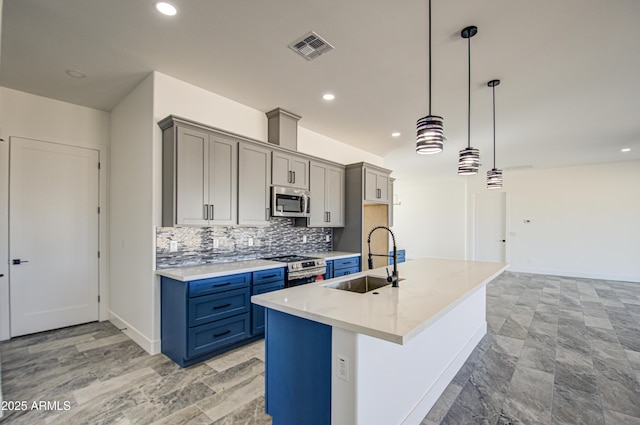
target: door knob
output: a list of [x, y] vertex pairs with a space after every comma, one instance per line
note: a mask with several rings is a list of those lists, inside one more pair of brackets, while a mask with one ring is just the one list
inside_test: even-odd
[[501, 242], [506, 242], [506, 240], [504, 239], [502, 239]]
[[23, 263], [29, 262], [28, 260], [14, 259], [12, 261], [13, 266], [14, 265], [19, 265]]

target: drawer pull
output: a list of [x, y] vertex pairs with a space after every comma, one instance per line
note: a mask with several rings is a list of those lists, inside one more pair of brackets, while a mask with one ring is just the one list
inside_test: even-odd
[[231, 303], [228, 303], [223, 305], [217, 306], [215, 306], [214, 305], [213, 310], [220, 309], [228, 307], [232, 305]]
[[212, 287], [218, 287], [231, 285], [231, 282], [225, 282], [227, 283], [217, 284], [212, 285]]
[[217, 334], [213, 334], [213, 338], [215, 338], [231, 333], [231, 330], [227, 330], [225, 331]]
[[262, 279], [273, 278], [279, 276], [276, 274], [271, 274], [273, 275], [263, 276]]

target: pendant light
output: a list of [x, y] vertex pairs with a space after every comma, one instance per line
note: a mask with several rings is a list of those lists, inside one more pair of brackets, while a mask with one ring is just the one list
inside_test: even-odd
[[495, 79], [488, 82], [487, 85], [492, 88], [493, 120], [493, 168], [487, 172], [487, 189], [497, 189], [502, 188], [503, 179], [502, 176], [502, 170], [496, 169], [496, 153], [495, 130], [495, 86], [500, 85], [500, 80]]
[[442, 152], [444, 139], [443, 131], [443, 117], [431, 115], [431, 96], [432, 92], [431, 85], [431, 79], [432, 75], [431, 66], [431, 0], [428, 1], [428, 23], [429, 27], [428, 32], [428, 83], [429, 87], [428, 100], [428, 115], [417, 120], [416, 152], [419, 154], [432, 154]]
[[477, 34], [477, 27], [473, 26], [465, 27], [461, 32], [461, 36], [468, 40], [468, 146], [459, 152], [458, 175], [472, 175], [477, 174], [480, 164], [479, 150], [470, 146], [470, 130], [471, 98], [471, 68], [470, 45], [470, 39]]

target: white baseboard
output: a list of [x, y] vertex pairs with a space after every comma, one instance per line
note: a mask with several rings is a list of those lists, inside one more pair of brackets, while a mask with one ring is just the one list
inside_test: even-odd
[[119, 328], [126, 335], [139, 345], [151, 355], [157, 354], [161, 352], [161, 340], [151, 340], [144, 335], [134, 327], [132, 326], [117, 315], [110, 311], [109, 314], [109, 321]]
[[455, 357], [441, 375], [405, 419], [402, 423], [403, 425], [416, 424], [420, 424], [464, 364], [475, 348], [487, 332], [487, 324], [486, 320], [477, 330]]
[[628, 282], [635, 282], [640, 283], [640, 276], [604, 274], [598, 273], [588, 273], [564, 270], [542, 269], [533, 267], [517, 266], [510, 265], [507, 271], [521, 273], [526, 273], [557, 276], [566, 277], [583, 278], [605, 280], [610, 280]]

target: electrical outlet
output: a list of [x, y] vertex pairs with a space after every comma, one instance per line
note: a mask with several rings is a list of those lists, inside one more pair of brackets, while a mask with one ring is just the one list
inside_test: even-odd
[[349, 374], [348, 359], [346, 356], [342, 355], [338, 355], [337, 358], [338, 363], [337, 372], [337, 376], [342, 379], [346, 381], [349, 381]]
[[325, 242], [329, 242], [331, 241], [331, 237], [330, 235], [326, 235], [325, 240], [327, 241]]
[[177, 252], [178, 250], [178, 241], [170, 241], [170, 247], [169, 251], [172, 252]]
[[213, 239], [213, 248], [215, 249], [219, 248], [219, 239]]
[[307, 243], [307, 235], [303, 235], [302, 240], [303, 243]]
[[254, 244], [254, 239], [251, 237], [249, 237], [247, 241], [248, 245], [249, 246], [253, 246]]

